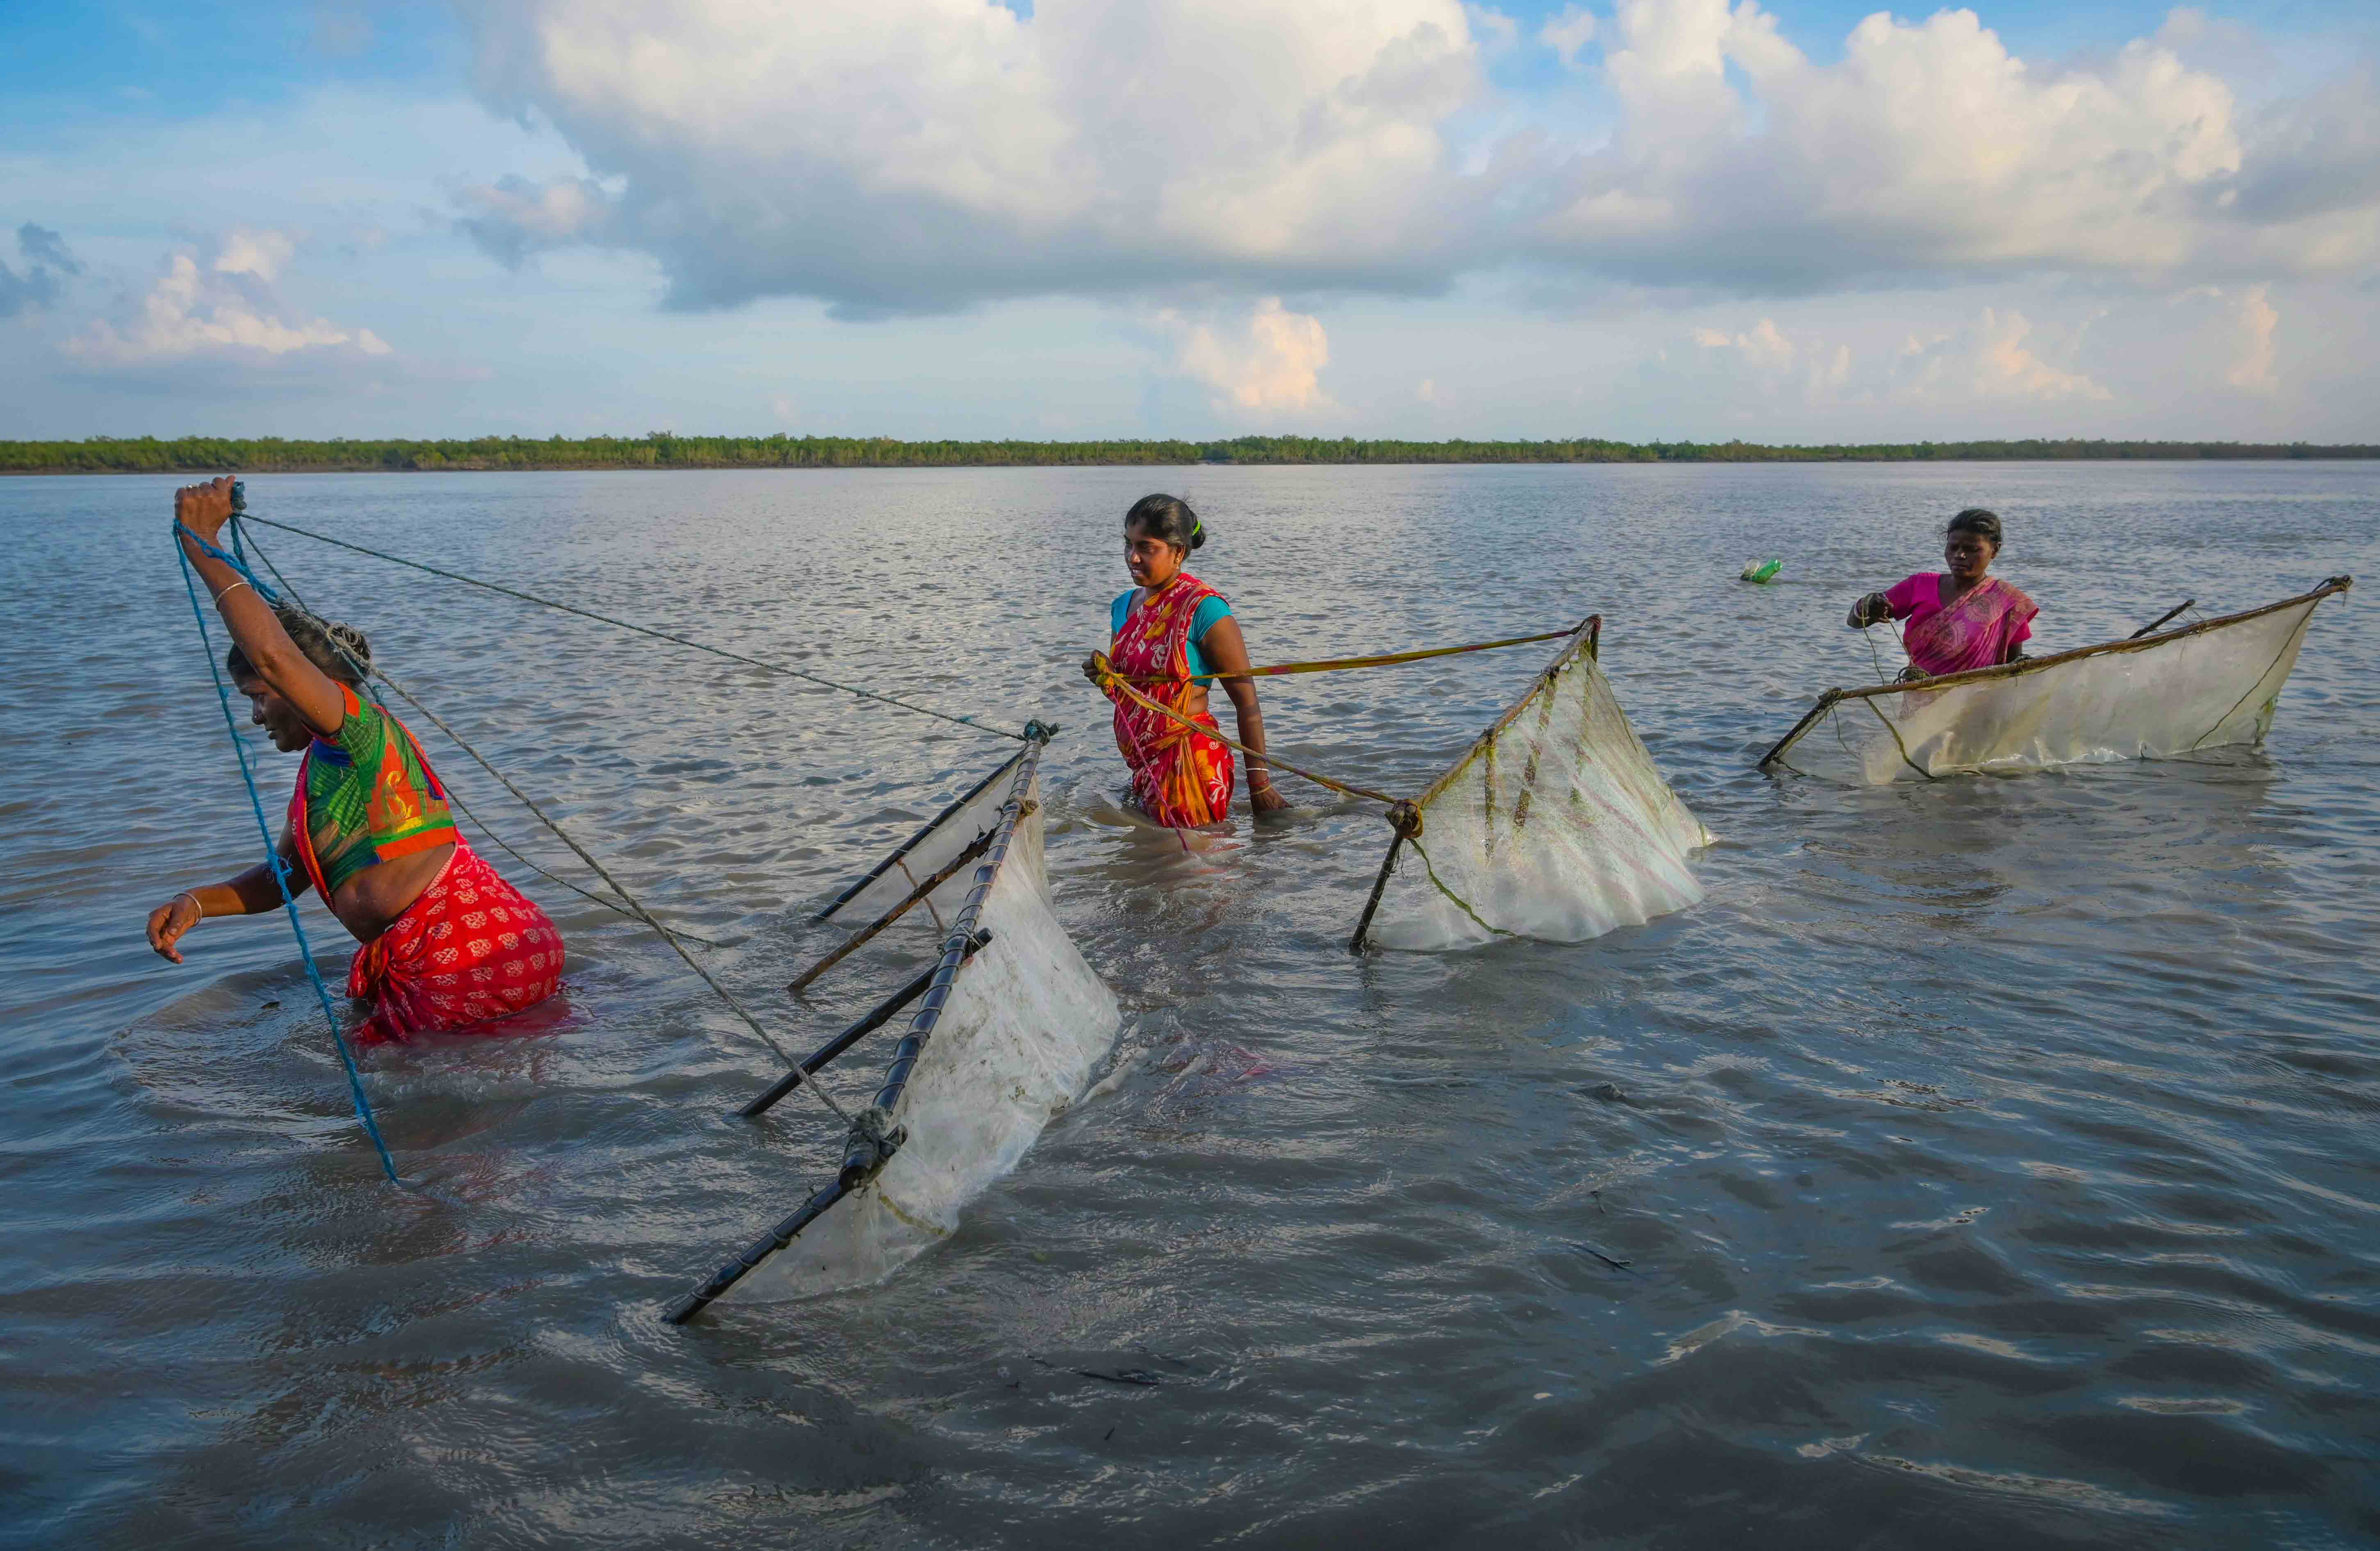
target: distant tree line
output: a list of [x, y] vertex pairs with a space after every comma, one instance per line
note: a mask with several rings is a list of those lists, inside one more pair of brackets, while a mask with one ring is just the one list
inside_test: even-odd
[[1205, 442], [1177, 440], [1024, 441], [902, 441], [891, 438], [684, 436], [659, 430], [638, 437], [302, 441], [275, 438], [102, 438], [60, 442], [0, 442], [0, 474], [626, 469], [1219, 465], [2119, 460], [2353, 459], [2380, 457], [2380, 445], [2029, 439], [2025, 440], [1878, 444], [1771, 445], [1741, 442], [1633, 443], [1601, 439], [1422, 442], [1381, 439], [1248, 436]]

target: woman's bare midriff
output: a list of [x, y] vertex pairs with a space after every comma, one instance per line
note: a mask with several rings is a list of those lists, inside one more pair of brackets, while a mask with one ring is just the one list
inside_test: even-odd
[[373, 865], [337, 886], [330, 903], [334, 914], [359, 941], [370, 942], [383, 933], [437, 878], [455, 852], [455, 844], [449, 842], [418, 854]]

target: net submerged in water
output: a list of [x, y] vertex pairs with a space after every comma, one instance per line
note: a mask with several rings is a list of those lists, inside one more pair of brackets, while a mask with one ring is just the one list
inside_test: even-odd
[[1508, 936], [1575, 942], [1685, 907], [1703, 896], [1688, 856], [1713, 838], [1666, 782], [1629, 723], [1597, 662], [1600, 618], [1588, 620], [1526, 693], [1422, 796], [1390, 814], [1399, 831], [1351, 946], [1429, 950], [1469, 946]]
[[2297, 598], [2154, 636], [2087, 648], [2028, 662], [1953, 674], [1910, 685], [1830, 692], [1760, 761], [1763, 767], [1866, 784], [2168, 756], [2260, 743], [2268, 731], [2316, 605], [2352, 585], [2341, 576]]
[[[753, 1243], [666, 1317], [680, 1323], [720, 1297], [754, 1302], [801, 1296], [877, 1281], [951, 1233], [969, 1203], [1018, 1163], [1044, 1128], [1075, 1100], [1117, 1036], [1119, 1004], [1058, 923], [1046, 878], [1038, 768], [1042, 745], [1038, 734], [1026, 750], [965, 795], [825, 912], [863, 923], [848, 949], [894, 922], [924, 922], [942, 943], [937, 967], [885, 1006], [917, 1005], [873, 1104], [858, 1117], [842, 1170], [773, 1230]], [[787, 1089], [783, 1082], [747, 1114]], [[879, 1025], [863, 1020], [852, 1036]]]

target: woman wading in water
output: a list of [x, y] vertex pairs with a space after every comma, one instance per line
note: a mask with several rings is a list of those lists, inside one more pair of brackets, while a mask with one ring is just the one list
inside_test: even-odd
[[[556, 991], [565, 956], [561, 936], [539, 906], [513, 889], [458, 837], [441, 785], [410, 732], [387, 710], [357, 694], [370, 652], [362, 634], [261, 600], [250, 584], [196, 541], [214, 545], [232, 511], [230, 479], [180, 490], [176, 498], [176, 535], [233, 636], [226, 669], [279, 751], [303, 755], [278, 852], [293, 894], [312, 887], [359, 942], [348, 980], [348, 994], [372, 1004], [354, 1043], [404, 1042], [427, 1034], [512, 1032], [490, 1024], [544, 1001]], [[270, 913], [282, 905], [281, 889], [269, 866], [261, 864], [226, 881], [183, 891], [150, 915], [147, 936], [155, 952], [179, 964], [176, 943], [204, 917]]]
[[[1244, 637], [1227, 600], [1184, 569], [1188, 554], [1206, 541], [1202, 523], [1187, 504], [1171, 495], [1152, 494], [1135, 503], [1124, 515], [1124, 561], [1135, 586], [1115, 599], [1111, 608], [1110, 665], [1145, 696], [1207, 729], [1219, 730], [1208, 706], [1208, 678], [1219, 675], [1236, 713], [1240, 742], [1259, 754], [1266, 748], [1262, 719]], [[1110, 687], [1117, 745], [1132, 771], [1134, 802], [1159, 825], [1191, 829], [1219, 821], [1227, 816], [1235, 775], [1231, 749]], [[1286, 806], [1261, 761], [1250, 759], [1247, 775], [1251, 806], [1259, 814]], [[1087, 662], [1086, 674], [1098, 684], [1101, 676]]]
[[1863, 629], [1888, 619], [1907, 621], [1902, 642], [1913, 664], [1902, 678], [1937, 676], [2016, 661], [2039, 609], [2024, 592], [1987, 573], [2002, 544], [2001, 522], [1991, 511], [1970, 507], [1949, 519], [1944, 553], [1949, 572], [1913, 574], [1886, 591], [1868, 594], [1854, 604], [1846, 621], [1850, 627]]

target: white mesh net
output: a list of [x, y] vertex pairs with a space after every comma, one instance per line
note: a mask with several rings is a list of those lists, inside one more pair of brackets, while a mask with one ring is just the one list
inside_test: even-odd
[[1524, 697], [1417, 801], [1422, 832], [1402, 843], [1372, 918], [1358, 939], [1385, 948], [1429, 950], [1468, 946], [1508, 935], [1574, 942], [1682, 908], [1702, 897], [1688, 854], [1712, 838], [1663, 779], [1621, 710], [1594, 656], [1594, 635], [1583, 632], [1550, 665]]
[[[1119, 1005], [1057, 921], [1046, 881], [1038, 778], [1021, 794], [1029, 802], [976, 922], [992, 939], [959, 969], [947, 1002], [892, 1118], [908, 1137], [880, 1172], [738, 1283], [731, 1297], [756, 1302], [807, 1295], [878, 1280], [954, 1230], [966, 1205], [1015, 1166], [1048, 1123], [1075, 1101], [1118, 1034]], [[911, 856], [921, 880], [971, 841], [1011, 794], [1010, 782], [999, 781], [949, 818]], [[944, 919], [954, 918], [975, 879], [969, 866], [930, 895]], [[907, 892], [880, 881], [858, 900], [890, 904]], [[859, 1063], [890, 1052], [890, 1042], [865, 1046], [844, 1060]]]
[[1876, 784], [1969, 773], [2179, 755], [2258, 742], [2265, 735], [2317, 603], [2346, 585], [2342, 581], [2300, 598], [2177, 631], [1907, 687], [1855, 691], [1819, 708], [1763, 760], [1766, 765], [1855, 783]]

